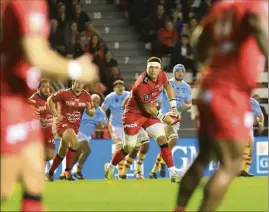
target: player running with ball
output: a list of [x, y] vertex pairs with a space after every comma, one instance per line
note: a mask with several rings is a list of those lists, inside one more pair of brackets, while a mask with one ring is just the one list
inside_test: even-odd
[[[110, 163], [105, 163], [105, 179], [111, 180], [113, 176], [114, 167], [125, 158], [125, 156], [135, 148], [140, 128], [144, 128], [150, 136], [156, 140], [160, 147], [161, 151], [161, 155], [168, 167], [170, 176], [172, 182], [179, 182], [179, 175], [174, 165], [171, 152], [165, 134], [164, 125], [161, 123], [162, 121], [168, 124], [173, 124], [179, 120], [179, 115], [176, 108], [175, 94], [172, 87], [169, 83], [167, 76], [161, 69], [161, 59], [154, 57], [150, 57], [147, 62], [147, 67], [146, 71], [142, 73], [135, 83], [132, 90], [130, 99], [128, 100], [123, 117], [123, 122], [125, 135], [124, 136], [124, 143], [122, 148], [115, 152]], [[163, 114], [157, 110], [157, 102], [163, 86], [166, 90], [172, 107], [175, 112], [175, 117], [170, 114]]]
[[[175, 99], [177, 103], [177, 108], [180, 114], [184, 111], [190, 109], [192, 106], [191, 92], [191, 88], [189, 84], [188, 84], [184, 81], [185, 67], [181, 64], [176, 64], [173, 69], [173, 73], [174, 77], [169, 80], [170, 85], [171, 85], [174, 90], [175, 94]], [[178, 140], [178, 133], [180, 125], [180, 123], [178, 123], [174, 125], [166, 125], [165, 123], [165, 128], [166, 136], [168, 140], [169, 146], [172, 150], [176, 145]], [[149, 177], [152, 179], [156, 179], [157, 178], [157, 174], [156, 174], [159, 169], [161, 163], [161, 165], [160, 176], [165, 177], [165, 164], [161, 156], [161, 153], [159, 153], [156, 159], [156, 161], [152, 169]], [[170, 106], [166, 91], [163, 88], [161, 95], [159, 99], [160, 103], [161, 112], [166, 113], [170, 111], [171, 111], [171, 106]]]

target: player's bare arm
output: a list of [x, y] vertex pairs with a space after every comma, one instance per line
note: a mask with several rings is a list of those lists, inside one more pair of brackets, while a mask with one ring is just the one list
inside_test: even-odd
[[198, 71], [203, 70], [205, 65], [206, 65], [209, 54], [208, 52], [210, 44], [210, 36], [209, 31], [201, 26], [197, 26], [193, 33], [192, 40], [192, 44], [195, 50], [194, 55], [195, 53], [195, 57], [196, 65], [198, 69]]
[[188, 101], [190, 102], [187, 102], [181, 105], [181, 107], [183, 110], [187, 110], [191, 108], [192, 106], [192, 101]]
[[88, 116], [93, 117], [95, 113], [95, 109], [96, 108], [92, 107], [90, 103], [86, 103], [86, 112]]
[[95, 66], [91, 61], [91, 57], [87, 54], [82, 56], [76, 60], [70, 61], [62, 57], [51, 49], [47, 40], [40, 36], [27, 36], [22, 39], [22, 46], [24, 50], [27, 59], [29, 63], [38, 68], [45, 74], [52, 75], [56, 75], [64, 78], [66, 77], [70, 77], [74, 79], [80, 79], [83, 81], [95, 81], [98, 77], [96, 64]]
[[267, 61], [268, 57], [268, 16], [264, 18], [264, 14], [252, 13], [248, 15], [248, 23], [260, 49], [263, 54], [266, 58]]
[[175, 97], [175, 93], [174, 90], [170, 84], [166, 85], [164, 87], [165, 91], [166, 90], [168, 98], [169, 98], [171, 109], [172, 107], [172, 111], [178, 113], [177, 109], [177, 105]]
[[58, 122], [61, 118], [62, 120], [62, 118], [61, 114], [59, 114], [56, 108], [55, 104], [52, 99], [52, 96], [51, 96], [49, 97], [48, 97], [47, 101], [48, 107], [50, 110], [52, 114], [57, 120]]

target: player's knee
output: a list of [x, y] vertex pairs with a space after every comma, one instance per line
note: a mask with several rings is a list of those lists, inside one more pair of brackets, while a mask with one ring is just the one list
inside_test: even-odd
[[31, 194], [36, 195], [38, 195], [42, 193], [44, 188], [44, 176], [43, 172], [41, 173], [39, 173], [35, 172], [37, 173], [31, 176], [33, 177], [25, 179], [24, 180], [24, 191]]
[[143, 154], [146, 154], [149, 148], [149, 141], [146, 141], [142, 143], [139, 151]]
[[54, 154], [54, 150], [52, 149], [47, 149], [45, 153], [45, 157], [46, 161], [48, 161], [52, 159], [53, 159]]
[[132, 152], [135, 148], [135, 145], [131, 144], [124, 144], [123, 149], [126, 154], [128, 154]]
[[167, 143], [167, 140], [165, 136], [164, 135], [157, 137], [157, 139], [156, 140], [159, 146], [163, 145]]
[[171, 149], [175, 147], [177, 143], [178, 139], [178, 138], [177, 134], [171, 134], [169, 138], [169, 146]]

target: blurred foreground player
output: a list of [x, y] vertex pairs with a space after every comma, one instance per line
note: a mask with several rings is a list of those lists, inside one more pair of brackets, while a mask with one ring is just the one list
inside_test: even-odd
[[35, 113], [40, 123], [44, 138], [45, 156], [45, 161], [49, 161], [53, 158], [54, 154], [55, 145], [54, 136], [52, 130], [53, 121], [53, 117], [47, 105], [47, 98], [49, 97], [50, 93], [50, 87], [49, 80], [47, 79], [41, 79], [39, 83], [37, 92], [32, 95], [29, 99], [31, 101], [30, 104], [34, 107]]
[[160, 122], [162, 121], [168, 124], [172, 124], [176, 121], [168, 114], [164, 114], [158, 111], [156, 107], [159, 96], [163, 87], [166, 89], [168, 96], [171, 101], [171, 107], [176, 111], [175, 95], [173, 89], [169, 83], [167, 76], [161, 69], [161, 59], [154, 57], [148, 59], [146, 71], [142, 73], [135, 83], [132, 90], [130, 99], [128, 100], [123, 117], [123, 123], [125, 135], [124, 136], [124, 143], [122, 148], [115, 152], [110, 163], [105, 164], [105, 179], [110, 180], [113, 175], [114, 168], [120, 161], [124, 159], [126, 155], [132, 151], [136, 146], [139, 133], [141, 127], [145, 129], [148, 134], [159, 144], [161, 151], [161, 155], [168, 167], [171, 180], [171, 182], [178, 182], [179, 176], [173, 162], [171, 151], [166, 138], [163, 124]]
[[267, 58], [268, 50], [268, 1], [261, 1], [245, 0], [243, 1], [221, 1], [216, 3], [212, 8], [208, 15], [202, 20], [201, 24], [196, 30], [194, 34], [194, 43], [196, 46], [197, 59], [201, 69], [204, 63], [209, 62], [209, 71], [201, 82], [200, 91], [198, 99], [198, 107], [200, 119], [199, 136], [199, 152], [197, 157], [182, 179], [179, 190], [176, 211], [184, 211], [193, 193], [203, 176], [203, 170], [211, 160], [216, 159], [220, 161], [220, 166], [210, 178], [204, 188], [204, 197], [198, 211], [215, 211], [221, 203], [225, 194], [233, 180], [238, 174], [241, 168], [243, 161], [243, 151], [246, 143], [250, 142], [250, 138], [249, 131], [253, 123], [253, 119], [249, 102], [251, 93], [256, 84], [259, 73], [263, 71], [265, 66], [265, 55]]
[[[77, 135], [80, 126], [80, 122], [84, 109], [88, 115], [92, 117], [95, 113], [95, 109], [92, 104], [91, 96], [88, 92], [83, 89], [84, 85], [81, 81], [77, 80], [73, 80], [71, 89], [60, 90], [48, 98], [48, 105], [51, 112], [55, 118], [57, 118], [56, 128], [58, 136], [61, 137], [61, 143], [59, 147], [58, 154], [56, 154], [54, 158], [51, 166], [47, 174], [47, 178], [49, 181], [53, 181], [54, 172], [61, 163], [66, 155], [66, 168], [64, 173], [66, 180], [74, 180], [71, 171], [75, 159], [76, 151], [78, 150], [79, 146]], [[59, 103], [61, 109], [60, 113], [56, 110], [55, 103]], [[66, 146], [69, 147], [66, 153]]]
[[47, 8], [46, 1], [42, 0], [12, 0], [10, 1], [1, 1], [1, 13], [3, 10], [1, 28], [1, 91], [1, 203], [10, 197], [14, 186], [18, 178], [23, 186], [23, 195], [21, 209], [23, 211], [43, 211], [42, 195], [44, 184], [44, 160], [43, 141], [39, 122], [33, 114], [33, 110], [28, 104], [29, 90], [32, 89], [36, 90], [39, 82], [40, 71], [50, 76], [82, 78], [88, 81], [96, 80], [97, 70], [96, 66], [91, 63], [88, 55], [84, 56], [75, 61], [68, 61], [52, 51], [47, 40], [49, 32], [49, 26], [47, 20]]

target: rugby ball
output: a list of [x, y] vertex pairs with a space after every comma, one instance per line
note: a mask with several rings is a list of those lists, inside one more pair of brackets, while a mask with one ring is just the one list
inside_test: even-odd
[[178, 123], [179, 121], [180, 123], [181, 118], [182, 117], [178, 114], [174, 112], [168, 112], [164, 115], [167, 116], [169, 116], [173, 121], [172, 125], [174, 125]]

